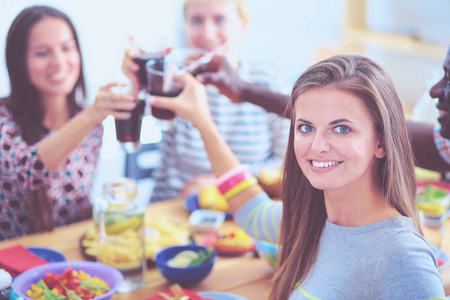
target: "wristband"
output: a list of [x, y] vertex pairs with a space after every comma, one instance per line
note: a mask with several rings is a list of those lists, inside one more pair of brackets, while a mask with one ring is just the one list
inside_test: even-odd
[[247, 189], [252, 186], [256, 184], [257, 184], [258, 181], [256, 177], [252, 177], [250, 178], [245, 180], [236, 185], [227, 191], [223, 194], [224, 197], [227, 201], [233, 197]]
[[251, 172], [250, 168], [245, 164], [242, 164], [230, 170], [221, 176], [216, 180], [216, 186], [219, 186], [230, 178], [237, 174], [238, 173], [245, 171]]
[[228, 177], [228, 179], [217, 185], [217, 187], [222, 194], [224, 194], [229, 190], [240, 183], [248, 179], [255, 177], [249, 168], [247, 167], [246, 169], [239, 172]]

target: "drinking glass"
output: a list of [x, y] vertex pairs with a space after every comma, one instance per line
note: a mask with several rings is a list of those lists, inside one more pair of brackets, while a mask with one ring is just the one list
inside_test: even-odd
[[425, 236], [430, 245], [439, 248], [442, 246], [442, 242], [444, 235], [446, 221], [450, 198], [448, 191], [437, 183], [433, 184], [423, 184], [422, 186], [418, 186], [417, 191], [416, 200], [417, 206], [419, 210], [419, 214]]
[[120, 142], [123, 149], [128, 153], [136, 152], [141, 149], [140, 136], [141, 135], [142, 119], [143, 118], [146, 105], [146, 101], [142, 99], [135, 99], [136, 105], [134, 109], [130, 111], [131, 117], [127, 119], [123, 120], [115, 119], [116, 138]]
[[97, 259], [98, 261], [116, 268], [123, 274], [124, 280], [118, 289], [118, 293], [126, 293], [134, 291], [142, 287], [145, 281], [145, 267], [146, 267], [144, 242], [145, 236], [144, 220], [145, 210], [145, 203], [136, 198], [137, 192], [136, 183], [133, 179], [127, 178], [120, 178], [106, 183], [104, 189], [104, 196], [97, 204], [97, 212], [99, 216], [100, 233], [99, 248]]
[[[160, 60], [151, 60], [146, 63], [147, 77], [147, 91], [150, 95], [154, 96], [175, 97], [179, 95], [183, 89], [183, 85], [176, 77], [186, 72], [194, 72], [201, 65], [211, 61], [212, 55], [202, 49], [188, 48], [180, 48], [174, 50], [170, 53]], [[169, 110], [151, 106], [151, 112], [154, 118], [157, 119], [157, 123], [162, 131], [168, 130], [172, 126], [175, 113]]]
[[140, 87], [141, 90], [147, 90], [147, 78], [146, 63], [153, 60], [162, 62], [164, 59], [164, 54], [162, 53], [154, 53], [140, 51], [133, 60], [139, 67], [138, 71], [136, 73], [139, 79]]

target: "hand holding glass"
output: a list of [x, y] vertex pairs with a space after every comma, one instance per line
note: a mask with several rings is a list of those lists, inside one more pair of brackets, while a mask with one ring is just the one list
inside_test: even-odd
[[[183, 86], [181, 82], [175, 78], [185, 72], [194, 72], [200, 65], [208, 62], [211, 60], [211, 56], [206, 51], [198, 49], [175, 49], [162, 60], [151, 60], [146, 63], [147, 77], [147, 89], [148, 93], [154, 96], [175, 97], [181, 93]], [[170, 129], [171, 121], [175, 117], [175, 113], [169, 110], [151, 106], [152, 115], [159, 120], [158, 123], [162, 130]]]

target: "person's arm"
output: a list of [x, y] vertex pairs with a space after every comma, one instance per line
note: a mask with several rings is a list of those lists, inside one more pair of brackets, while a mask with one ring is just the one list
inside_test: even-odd
[[[172, 110], [179, 116], [191, 122], [199, 131], [204, 142], [206, 152], [211, 163], [213, 173], [217, 178], [241, 164], [221, 136], [215, 124], [210, 115], [205, 87], [197, 82], [196, 79], [189, 74], [184, 74], [179, 79], [185, 82], [185, 87], [182, 92], [178, 97], [167, 99], [163, 97], [154, 97], [151, 105]], [[263, 192], [262, 188], [258, 185], [254, 185], [243, 192], [230, 199], [229, 203], [231, 212], [235, 214], [242, 205], [250, 199]]]
[[215, 86], [219, 89], [220, 93], [226, 96], [234, 102], [242, 102], [246, 101], [259, 106], [270, 112], [272, 112], [284, 117], [289, 118], [291, 116], [284, 116], [285, 111], [290, 96], [273, 91], [267, 87], [249, 83], [241, 79], [238, 73], [229, 63], [225, 57], [221, 56], [214, 56], [210, 63], [204, 65], [197, 69], [196, 71], [200, 73], [195, 77], [204, 84], [211, 84]]
[[434, 125], [426, 123], [423, 123], [408, 121], [407, 126], [410, 136], [410, 140], [416, 160], [416, 165], [419, 167], [443, 173], [450, 171], [450, 166], [441, 156], [436, 146], [434, 138]]
[[[182, 93], [178, 96], [174, 98], [155, 97], [152, 104], [158, 107], [174, 110], [177, 115], [191, 122], [199, 131], [204, 142], [206, 152], [210, 161], [214, 175], [218, 178], [230, 170], [240, 165], [240, 163], [219, 133], [216, 125], [211, 118], [205, 88], [189, 74], [185, 74], [179, 78], [184, 81], [185, 87]], [[278, 243], [279, 230], [282, 216], [282, 203], [278, 201], [272, 201], [259, 185], [256, 184], [233, 197], [228, 200], [230, 210], [233, 214], [238, 224], [252, 236], [258, 239]]]
[[71, 152], [75, 150], [81, 141], [97, 126], [109, 115], [113, 115], [117, 119], [126, 119], [130, 117], [130, 112], [122, 112], [118, 110], [132, 110], [135, 106], [135, 97], [129, 94], [118, 94], [111, 92], [111, 88], [120, 84], [115, 83], [111, 83], [101, 87], [94, 103], [84, 109], [68, 121], [59, 129], [39, 142], [38, 149], [38, 153], [45, 166], [51, 171], [56, 171], [65, 161], [69, 156]]

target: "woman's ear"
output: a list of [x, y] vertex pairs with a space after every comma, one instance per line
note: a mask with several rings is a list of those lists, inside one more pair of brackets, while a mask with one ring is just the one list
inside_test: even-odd
[[377, 147], [375, 151], [375, 156], [380, 159], [385, 157], [386, 155], [386, 150], [383, 136], [380, 135], [378, 138], [378, 142]]

